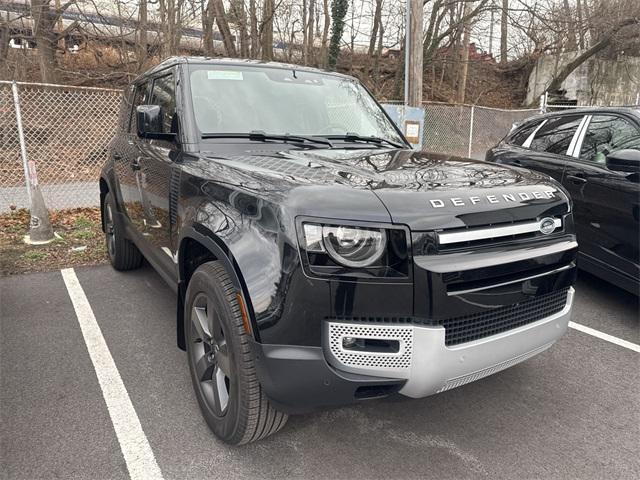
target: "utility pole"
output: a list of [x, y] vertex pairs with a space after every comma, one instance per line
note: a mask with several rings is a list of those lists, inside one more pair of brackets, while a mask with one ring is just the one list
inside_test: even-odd
[[405, 104], [409, 106], [418, 107], [422, 106], [423, 55], [423, 4], [422, 0], [407, 0], [407, 11], [405, 31]]
[[456, 102], [462, 104], [465, 100], [466, 85], [468, 72], [470, 34], [471, 26], [470, 24], [471, 20], [467, 18], [471, 12], [471, 7], [472, 1], [465, 2], [463, 13], [463, 18], [465, 18], [463, 25], [463, 39], [462, 50], [460, 56], [461, 63], [460, 72], [458, 79]]

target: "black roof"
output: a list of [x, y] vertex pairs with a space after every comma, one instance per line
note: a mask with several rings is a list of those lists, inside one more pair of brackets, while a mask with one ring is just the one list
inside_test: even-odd
[[534, 120], [542, 119], [565, 115], [572, 115], [576, 114], [581, 115], [608, 113], [616, 113], [629, 115], [633, 115], [640, 118], [640, 106], [620, 106], [616, 107], [588, 107], [570, 108], [529, 117], [522, 121], [521, 124]]
[[175, 65], [182, 64], [215, 65], [232, 65], [252, 67], [274, 68], [301, 71], [326, 75], [332, 75], [354, 80], [355, 78], [338, 72], [328, 71], [312, 67], [284, 63], [271, 61], [267, 62], [259, 60], [230, 58], [215, 57], [183, 56], [176, 56], [167, 59], [138, 76], [133, 83], [164, 69]]

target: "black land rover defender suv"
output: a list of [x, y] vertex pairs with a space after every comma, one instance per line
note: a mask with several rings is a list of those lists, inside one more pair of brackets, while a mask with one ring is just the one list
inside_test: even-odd
[[383, 110], [361, 84], [351, 77], [292, 65], [194, 58], [177, 58], [166, 61], [138, 78], [125, 93], [119, 126], [100, 180], [103, 221], [110, 261], [118, 271], [137, 268], [145, 257], [178, 293], [176, 326], [178, 346], [186, 350], [196, 396], [206, 421], [218, 437], [234, 445], [263, 438], [283, 427], [288, 415], [397, 393], [417, 398], [454, 388], [501, 370], [544, 351], [562, 335], [568, 324], [572, 302], [576, 252], [570, 201], [560, 185], [546, 176], [507, 166], [414, 151]]

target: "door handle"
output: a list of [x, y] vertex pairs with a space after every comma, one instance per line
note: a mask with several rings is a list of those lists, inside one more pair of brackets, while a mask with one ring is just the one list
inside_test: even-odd
[[131, 169], [135, 171], [140, 170], [141, 167], [139, 162], [136, 158], [131, 164]]
[[577, 175], [568, 175], [567, 178], [570, 181], [577, 184], [582, 184], [587, 183], [587, 179], [581, 176]]

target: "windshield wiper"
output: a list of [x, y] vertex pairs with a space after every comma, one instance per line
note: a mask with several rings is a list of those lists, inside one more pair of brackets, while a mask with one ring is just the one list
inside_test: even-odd
[[217, 138], [245, 138], [256, 141], [265, 141], [272, 140], [295, 143], [306, 143], [304, 142], [323, 145], [333, 148], [333, 144], [327, 139], [323, 137], [317, 137], [300, 135], [280, 134], [268, 134], [262, 131], [252, 131], [248, 133], [205, 133], [200, 136], [204, 139]]
[[373, 143], [379, 145], [386, 144], [394, 147], [403, 149], [407, 148], [407, 146], [398, 142], [375, 136], [362, 136], [358, 134], [349, 132], [345, 135], [332, 135], [325, 137], [329, 139], [343, 140], [347, 142], [358, 142]]

